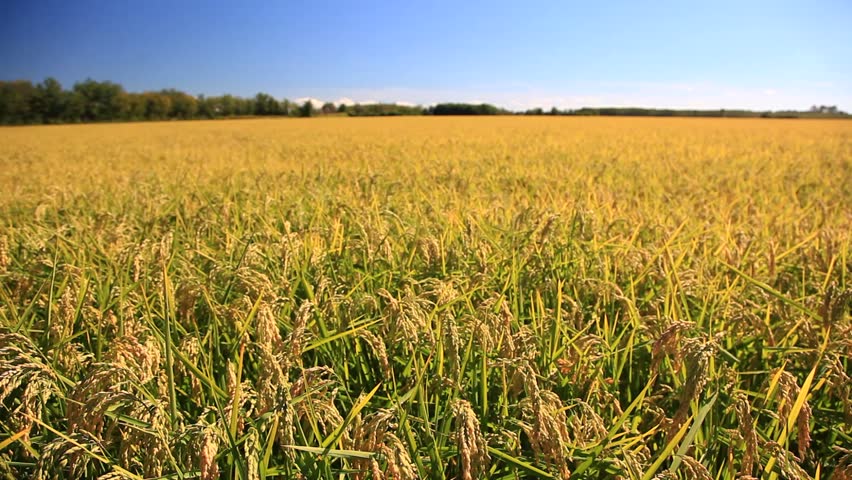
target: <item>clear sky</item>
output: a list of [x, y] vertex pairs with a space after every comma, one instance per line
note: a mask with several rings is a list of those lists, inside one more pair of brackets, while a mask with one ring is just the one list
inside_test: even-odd
[[132, 92], [173, 87], [193, 93], [253, 95], [259, 91], [292, 99], [311, 97], [327, 100], [396, 101], [425, 104], [443, 101], [483, 101], [514, 109], [619, 105], [714, 108], [804, 109], [813, 104], [831, 104], [852, 112], [852, 0], [701, 1], [499, 1], [390, 0], [353, 2], [323, 1], [126, 0], [24, 1], [0, 0], [0, 79], [30, 79], [36, 82], [53, 75], [67, 87], [88, 77], [119, 82]]

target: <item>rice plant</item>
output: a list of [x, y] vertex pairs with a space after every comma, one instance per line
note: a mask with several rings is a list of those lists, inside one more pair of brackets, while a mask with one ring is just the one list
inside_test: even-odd
[[852, 257], [852, 124], [843, 121], [557, 118], [422, 118], [259, 120], [0, 128], [0, 470], [5, 478], [185, 479], [340, 478], [372, 479], [457, 478], [699, 478], [852, 478]]

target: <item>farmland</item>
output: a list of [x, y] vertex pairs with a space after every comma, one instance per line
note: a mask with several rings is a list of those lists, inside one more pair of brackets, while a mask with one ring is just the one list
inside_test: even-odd
[[852, 123], [838, 120], [527, 118], [497, 116], [486, 118], [319, 118], [77, 125], [0, 128], [0, 473], [9, 478], [460, 478], [852, 478]]

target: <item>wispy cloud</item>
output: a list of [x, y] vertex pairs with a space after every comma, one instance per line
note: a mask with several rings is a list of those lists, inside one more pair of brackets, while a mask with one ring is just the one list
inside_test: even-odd
[[788, 109], [805, 109], [814, 104], [835, 104], [842, 109], [852, 108], [852, 91], [840, 89], [830, 82], [816, 82], [793, 87], [772, 85], [741, 87], [711, 82], [602, 82], [543, 88], [520, 84], [474, 86], [455, 89], [398, 87], [372, 88], [327, 88], [310, 90], [310, 97], [331, 99], [340, 98], [357, 103], [389, 103], [430, 105], [443, 102], [489, 103], [513, 110], [556, 107], [562, 109], [603, 106], [630, 106], [658, 108], [783, 110]]

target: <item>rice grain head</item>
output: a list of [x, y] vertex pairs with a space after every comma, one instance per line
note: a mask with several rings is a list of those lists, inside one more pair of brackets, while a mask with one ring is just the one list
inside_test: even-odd
[[0, 237], [0, 274], [3, 274], [7, 272], [8, 268], [11, 263], [11, 259], [9, 255], [8, 238], [5, 234]]
[[454, 437], [461, 461], [461, 480], [471, 480], [475, 478], [479, 478], [480, 474], [486, 471], [490, 462], [485, 440], [481, 433], [479, 420], [468, 401], [459, 399], [454, 402], [452, 408], [454, 416], [454, 422], [455, 430]]
[[[778, 381], [778, 400], [780, 403], [778, 407], [779, 417], [783, 425], [788, 423], [793, 406], [800, 392], [800, 388], [794, 376], [789, 372], [785, 370], [781, 374]], [[807, 399], [803, 404], [796, 419], [797, 431], [798, 454], [800, 459], [804, 459], [809, 449], [811, 440], [810, 433], [810, 423], [812, 411]], [[770, 379], [777, 373], [777, 368], [770, 373]]]
[[215, 427], [209, 424], [203, 431], [201, 438], [199, 449], [199, 460], [200, 478], [203, 480], [216, 480], [221, 476], [216, 458], [219, 446], [219, 436]]

